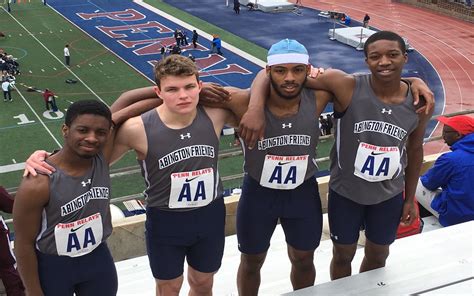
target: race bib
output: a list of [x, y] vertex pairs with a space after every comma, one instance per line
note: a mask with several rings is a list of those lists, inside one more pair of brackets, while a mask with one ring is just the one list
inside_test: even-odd
[[214, 186], [214, 175], [213, 168], [206, 168], [200, 170], [185, 172], [173, 173], [171, 176], [171, 190], [169, 200], [169, 208], [183, 208], [200, 207], [208, 205], [213, 200]]
[[90, 216], [70, 223], [60, 223], [56, 225], [54, 233], [57, 251], [59, 255], [73, 257], [81, 256], [89, 253], [99, 246], [102, 240], [103, 234], [102, 218], [100, 213], [95, 214]]
[[260, 185], [268, 188], [289, 190], [297, 187], [302, 184], [305, 179], [309, 155], [295, 156], [287, 156], [267, 155], [266, 154], [260, 181]]
[[400, 158], [400, 152], [397, 146], [387, 147], [377, 146], [361, 142], [358, 148], [354, 166], [355, 166], [353, 174], [369, 182], [378, 182], [392, 179], [394, 175], [398, 172], [401, 167]]

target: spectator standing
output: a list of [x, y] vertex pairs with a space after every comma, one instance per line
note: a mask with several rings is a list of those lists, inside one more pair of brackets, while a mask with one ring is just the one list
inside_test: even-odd
[[174, 33], [174, 37], [177, 45], [180, 45], [181, 43], [181, 35], [178, 29], [175, 29]]
[[322, 136], [326, 135], [326, 131], [327, 123], [326, 119], [321, 115], [319, 119], [320, 128], [320, 132], [321, 136]]
[[436, 161], [433, 167], [422, 176], [418, 184], [416, 197], [421, 205], [438, 217], [441, 225], [446, 226], [454, 225], [460, 223], [474, 220], [474, 118], [464, 115], [449, 118], [445, 117], [439, 117], [438, 120], [444, 124], [443, 131], [443, 138], [447, 145], [451, 148], [452, 152], [446, 153], [440, 156]]
[[2, 87], [4, 99], [4, 102], [8, 101], [7, 100], [7, 98], [9, 102], [12, 102], [11, 90], [12, 86], [10, 81], [9, 79], [5, 79], [2, 83], [1, 85]]
[[69, 46], [70, 45], [66, 44], [63, 51], [64, 51], [65, 62], [67, 66], [70, 66], [70, 55]]
[[239, 0], [234, 0], [233, 3], [233, 9], [237, 15], [240, 14], [240, 5]]
[[212, 44], [211, 53], [214, 53], [214, 51], [217, 51], [217, 54], [222, 55], [224, 54], [221, 51], [221, 40], [219, 36], [220, 35], [214, 34], [213, 37]]
[[363, 21], [363, 27], [365, 28], [369, 28], [369, 27], [368, 23], [369, 25], [370, 16], [367, 14], [365, 14]]
[[327, 114], [326, 117], [326, 126], [325, 135], [331, 135], [333, 126], [333, 119], [331, 114]]
[[181, 45], [185, 46], [189, 45], [187, 38], [187, 34], [185, 30], [183, 28], [182, 33], [182, 41]]
[[55, 99], [55, 95], [52, 91], [47, 88], [46, 88], [43, 94], [43, 96], [45, 103], [46, 110], [49, 111], [51, 106], [52, 111], [54, 112], [58, 111], [58, 110]]
[[[0, 278], [2, 279], [6, 292], [8, 296], [21, 296], [25, 295], [23, 285], [21, 279], [15, 266], [17, 264], [11, 248], [9, 236], [9, 230], [2, 216], [0, 214]], [[11, 213], [13, 208], [13, 200], [4, 187], [0, 186], [0, 210], [7, 213]]]
[[197, 43], [199, 35], [198, 34], [196, 30], [193, 30], [192, 41], [194, 49], [195, 48], [197, 48]]

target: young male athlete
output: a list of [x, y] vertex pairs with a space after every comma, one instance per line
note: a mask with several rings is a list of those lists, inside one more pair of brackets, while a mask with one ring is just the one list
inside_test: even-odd
[[19, 271], [28, 295], [56, 295], [60, 296], [71, 295], [115, 295], [117, 290], [117, 277], [114, 262], [105, 242], [112, 230], [109, 206], [110, 190], [109, 163], [110, 154], [104, 150], [112, 125], [111, 113], [106, 105], [97, 101], [77, 101], [68, 108], [62, 130], [65, 146], [47, 159], [48, 163], [56, 169], [51, 175], [31, 175], [23, 179], [16, 195], [13, 212], [14, 224], [16, 237], [15, 246]]
[[[335, 97], [334, 107], [336, 123], [335, 144], [331, 152], [331, 170], [330, 189], [328, 209], [331, 234], [334, 246], [331, 264], [331, 279], [337, 279], [351, 274], [351, 262], [355, 253], [360, 227], [364, 225], [367, 239], [364, 258], [360, 268], [361, 272], [384, 266], [389, 253], [389, 247], [395, 238], [397, 227], [400, 222], [410, 224], [416, 217], [413, 200], [423, 156], [423, 139], [425, 128], [432, 112], [432, 95], [430, 91], [422, 91], [428, 100], [425, 114], [416, 114], [412, 92], [408, 82], [401, 79], [401, 73], [407, 58], [405, 43], [400, 36], [392, 32], [382, 31], [373, 35], [366, 41], [364, 49], [367, 64], [371, 73], [364, 75], [350, 75], [338, 70], [329, 70], [314, 80], [309, 78], [306, 85], [318, 89], [322, 89], [332, 92]], [[246, 114], [247, 118], [257, 118], [254, 108], [251, 115]], [[260, 88], [259, 95], [263, 94], [262, 85], [257, 83]]]
[[310, 69], [308, 52], [304, 46], [295, 40], [286, 39], [272, 45], [268, 53], [266, 72], [271, 83], [270, 93], [263, 106], [266, 125], [263, 137], [252, 150], [245, 144], [245, 175], [242, 192], [237, 211], [237, 233], [239, 249], [242, 253], [237, 282], [240, 295], [257, 295], [260, 284], [260, 270], [264, 262], [273, 232], [279, 220], [285, 233], [289, 258], [292, 264], [290, 279], [295, 290], [313, 285], [315, 280], [314, 251], [319, 245], [322, 229], [322, 219], [321, 204], [315, 174], [317, 170], [316, 161], [316, 148], [320, 132], [318, 121], [320, 114], [331, 97], [330, 93], [303, 88]]
[[[147, 187], [145, 191], [147, 204], [146, 236], [147, 248], [151, 268], [156, 281], [157, 295], [178, 295], [183, 281], [183, 265], [185, 258], [188, 263], [188, 280], [190, 287], [190, 295], [212, 295], [213, 276], [220, 266], [223, 253], [224, 241], [225, 206], [223, 201], [221, 184], [217, 168], [217, 164], [220, 133], [225, 123], [234, 125], [237, 121], [236, 116], [228, 110], [204, 107], [197, 105], [202, 84], [199, 80], [197, 66], [186, 57], [172, 55], [160, 61], [155, 67], [156, 93], [162, 100], [163, 104], [139, 116], [127, 120], [118, 130], [114, 147], [114, 160], [132, 148], [136, 153]], [[236, 99], [237, 108], [244, 108], [246, 104], [239, 104]]]

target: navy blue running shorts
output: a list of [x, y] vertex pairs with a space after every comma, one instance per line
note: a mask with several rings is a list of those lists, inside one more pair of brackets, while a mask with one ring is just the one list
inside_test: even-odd
[[46, 254], [36, 251], [38, 264], [38, 270], [41, 287], [45, 296], [72, 296], [74, 292], [78, 296], [94, 296], [98, 295], [105, 296], [115, 296], [117, 293], [118, 285], [117, 274], [114, 262], [106, 243], [101, 243], [98, 247], [91, 252], [85, 255], [77, 257], [73, 257], [53, 255]]
[[359, 237], [359, 231], [365, 228], [365, 234], [367, 239], [376, 244], [383, 245], [390, 245], [395, 240], [397, 231], [402, 213], [404, 200], [403, 197], [403, 192], [381, 203], [372, 205], [362, 205], [342, 196], [330, 189], [328, 203], [328, 214], [331, 236], [332, 241], [339, 244], [352, 244], [356, 243]]
[[206, 206], [188, 211], [169, 211], [151, 207], [147, 208], [146, 231], [146, 239], [147, 251], [151, 269], [154, 277], [161, 280], [169, 280], [174, 279], [182, 275], [184, 270], [184, 262], [185, 258], [190, 266], [197, 271], [205, 273], [211, 273], [215, 272], [220, 268], [223, 255], [225, 239], [225, 207], [223, 198], [219, 198]]
[[293, 190], [285, 190], [271, 189], [262, 186], [247, 174], [244, 179], [242, 191], [237, 210], [237, 233], [239, 249], [243, 254], [260, 254], [266, 252], [269, 248], [272, 235], [279, 220], [284, 231], [287, 244], [298, 250], [305, 251], [315, 250], [319, 246], [322, 230], [322, 215], [321, 204], [317, 182], [315, 178], [310, 178]]

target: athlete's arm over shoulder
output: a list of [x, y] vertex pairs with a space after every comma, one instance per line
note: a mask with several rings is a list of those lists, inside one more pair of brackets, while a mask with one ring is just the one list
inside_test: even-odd
[[243, 90], [235, 88], [227, 88], [231, 96], [230, 100], [220, 102], [218, 108], [210, 107], [206, 107], [206, 111], [211, 118], [215, 128], [218, 136], [224, 124], [233, 127], [238, 127], [240, 120], [247, 110], [247, 107], [250, 95], [248, 90]]
[[318, 75], [316, 78], [308, 77], [305, 86], [312, 89], [318, 90], [322, 90], [330, 92], [334, 95], [334, 106], [336, 111], [343, 112], [349, 106], [353, 93], [355, 86], [355, 79], [353, 75], [345, 73], [346, 72], [336, 69], [328, 69], [324, 71], [324, 74]]
[[428, 114], [422, 113], [418, 114], [419, 120], [417, 128], [409, 135], [407, 145], [406, 143], [407, 157], [407, 165], [405, 169], [405, 201], [401, 218], [401, 222], [407, 225], [411, 224], [417, 216], [415, 210], [413, 203], [417, 184], [423, 160], [423, 141], [426, 127], [431, 117], [433, 110]]
[[125, 121], [119, 128], [116, 132], [114, 143], [111, 156], [111, 163], [118, 161], [126, 152], [132, 149], [136, 151], [138, 159], [144, 159], [147, 153], [148, 145], [145, 130], [141, 116], [136, 116]]
[[23, 178], [16, 195], [13, 210], [13, 219], [15, 231], [15, 251], [19, 272], [25, 287], [27, 295], [43, 295], [38, 274], [38, 266], [35, 248], [36, 238], [40, 230], [42, 213], [43, 209], [49, 200], [49, 177], [44, 175], [30, 176]]
[[331, 92], [320, 90], [315, 90], [314, 92], [316, 100], [316, 110], [317, 108], [316, 117], [318, 118], [324, 110], [329, 102], [333, 101], [333, 96]]

